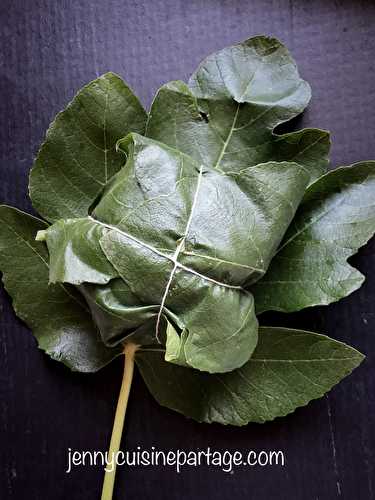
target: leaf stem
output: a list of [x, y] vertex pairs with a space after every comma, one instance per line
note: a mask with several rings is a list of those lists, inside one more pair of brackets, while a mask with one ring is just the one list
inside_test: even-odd
[[116, 470], [116, 458], [120, 447], [126, 411], [134, 370], [134, 356], [138, 346], [134, 344], [125, 344], [124, 353], [125, 360], [124, 363], [124, 369], [122, 383], [119, 395], [114, 422], [108, 455], [108, 460], [111, 460], [113, 465], [112, 468], [105, 471], [101, 500], [112, 500]]

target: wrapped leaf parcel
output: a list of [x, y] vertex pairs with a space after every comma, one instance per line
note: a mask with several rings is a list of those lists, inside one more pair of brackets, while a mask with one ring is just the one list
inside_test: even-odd
[[171, 81], [158, 90], [148, 115], [126, 84], [111, 72], [86, 85], [51, 125], [30, 174], [30, 197], [42, 220], [5, 205], [1, 207], [0, 265], [6, 289], [12, 297], [15, 313], [29, 325], [43, 350], [72, 369], [87, 372], [96, 371], [121, 354], [135, 353], [135, 361], [150, 391], [161, 404], [200, 421], [239, 425], [270, 420], [288, 413], [322, 395], [360, 364], [364, 357], [353, 348], [318, 333], [262, 326], [260, 313], [269, 310], [290, 312], [339, 300], [359, 288], [365, 278], [346, 261], [375, 233], [375, 161], [369, 161], [328, 171], [329, 133], [315, 128], [279, 135], [273, 129], [304, 111], [310, 99], [310, 90], [285, 47], [274, 38], [256, 37], [207, 57], [187, 83]]

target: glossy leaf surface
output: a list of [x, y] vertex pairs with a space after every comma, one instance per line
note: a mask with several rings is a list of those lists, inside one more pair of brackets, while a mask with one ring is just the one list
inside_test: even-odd
[[32, 330], [40, 347], [54, 359], [62, 362], [74, 370], [86, 372], [97, 371], [120, 353], [119, 349], [107, 349], [101, 341], [98, 332], [80, 295], [71, 287], [60, 284], [49, 285], [49, 274], [48, 253], [44, 243], [35, 241], [36, 232], [46, 227], [44, 222], [11, 207], [1, 206], [0, 211], [0, 266], [3, 273], [3, 281], [6, 289], [13, 299], [13, 306], [16, 313]]
[[[127, 164], [112, 180], [93, 212], [93, 218], [56, 223], [47, 232], [52, 268], [61, 268], [59, 275], [69, 282], [69, 276], [80, 277], [82, 270], [82, 259], [87, 256], [86, 264], [96, 271], [91, 283], [99, 283], [102, 276], [99, 270], [104, 255], [96, 249], [98, 262], [92, 261], [92, 240], [99, 238], [103, 252], [139, 302], [135, 312], [138, 317], [145, 307], [150, 315], [158, 305], [155, 339], [159, 340], [159, 323], [163, 313], [181, 330], [181, 336], [174, 336], [173, 348], [167, 333], [167, 359], [209, 372], [229, 371], [246, 363], [255, 347], [257, 340], [257, 323], [254, 312], [253, 297], [240, 286], [255, 280], [263, 275], [272, 255], [294, 215], [309, 179], [304, 169], [293, 163], [267, 163], [233, 174], [226, 175], [198, 164], [187, 156], [154, 141], [134, 134], [118, 143], [127, 155]], [[68, 232], [67, 225], [74, 226], [74, 239]], [[92, 230], [96, 223], [100, 236]]]
[[63, 112], [58, 114], [48, 130], [45, 141], [41, 147], [30, 175], [29, 192], [34, 207], [44, 218], [52, 222], [62, 218], [82, 217], [88, 214], [89, 209], [108, 181], [122, 167], [122, 157], [115, 152], [116, 141], [131, 131], [143, 133], [147, 115], [138, 100], [121, 78], [112, 73], [107, 73], [82, 88]]
[[218, 422], [222, 424], [244, 425], [250, 422], [264, 422], [294, 411], [297, 407], [306, 405], [310, 400], [320, 397], [361, 363], [363, 356], [353, 348], [324, 336], [310, 332], [280, 328], [260, 327], [259, 332], [259, 343], [252, 357], [243, 367], [226, 374], [207, 374], [165, 362], [162, 353], [155, 350], [137, 352], [136, 362], [151, 393], [160, 404], [201, 422]]
[[296, 65], [285, 47], [276, 38], [256, 37], [237, 45], [223, 49], [204, 60], [191, 78], [188, 85], [180, 81], [170, 82], [159, 89], [152, 105], [147, 125], [147, 135], [184, 152], [203, 164], [228, 172], [236, 171], [269, 161], [293, 161], [305, 166], [312, 180], [325, 173], [328, 164], [329, 134], [325, 131], [317, 129], [308, 129], [288, 134], [278, 135], [273, 132], [275, 127], [302, 112], [309, 102], [310, 92], [308, 84], [299, 77]]
[[364, 276], [347, 262], [347, 259], [369, 240], [375, 231], [375, 161], [369, 161], [337, 169], [327, 174], [310, 186], [298, 211], [276, 254], [266, 275], [253, 288], [258, 313], [271, 309], [289, 312], [316, 305], [325, 305], [345, 297], [360, 287], [364, 280]]

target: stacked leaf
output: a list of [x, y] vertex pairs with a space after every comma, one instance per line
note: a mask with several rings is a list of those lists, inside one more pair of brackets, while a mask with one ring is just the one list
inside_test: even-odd
[[277, 40], [258, 36], [206, 58], [187, 84], [177, 81], [166, 84], [157, 93], [148, 116], [122, 79], [110, 73], [85, 86], [52, 124], [30, 175], [30, 196], [35, 207], [47, 223], [9, 207], [1, 207], [0, 265], [17, 314], [32, 328], [41, 348], [77, 371], [95, 371], [122, 352], [126, 343], [137, 344], [136, 362], [152, 394], [162, 404], [200, 421], [242, 425], [250, 421], [263, 422], [285, 414], [323, 394], [361, 363], [363, 356], [348, 346], [315, 333], [282, 328], [258, 327], [257, 313], [272, 309], [288, 312], [341, 299], [357, 289], [365, 278], [346, 262], [375, 232], [375, 162], [366, 162], [328, 172], [329, 135], [324, 130], [308, 129], [278, 136], [274, 127], [302, 113], [310, 98], [309, 86], [300, 76], [288, 51]]

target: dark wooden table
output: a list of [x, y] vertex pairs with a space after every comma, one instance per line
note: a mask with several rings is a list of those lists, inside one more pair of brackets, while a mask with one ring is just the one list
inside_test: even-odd
[[[283, 40], [294, 54], [302, 75], [313, 87], [313, 100], [302, 120], [295, 121], [294, 126], [317, 126], [332, 131], [332, 167], [375, 157], [375, 3], [371, 1], [293, 0], [227, 0], [80, 0], [2, 0], [0, 32], [0, 200], [30, 211], [30, 203], [26, 196], [28, 172], [49, 122], [83, 84], [108, 70], [116, 71], [126, 79], [148, 107], [156, 88], [169, 79], [186, 79], [202, 57], [217, 49], [259, 33], [273, 34]], [[365, 363], [326, 397], [270, 424], [233, 428], [197, 424], [157, 405], [137, 374], [133, 388], [124, 444], [127, 449], [146, 448], [193, 450], [199, 448], [242, 450], [284, 450], [286, 467], [240, 468], [232, 475], [207, 467], [186, 469], [178, 475], [172, 468], [123, 468], [118, 475], [116, 499], [201, 499], [218, 500], [247, 499], [330, 500], [334, 498], [364, 500], [375, 498], [375, 246], [373, 241], [352, 261], [368, 278], [360, 291], [338, 304], [278, 319], [281, 323], [318, 330], [356, 347], [368, 356]], [[65, 473], [68, 447], [79, 450], [105, 450], [108, 444], [122, 369], [120, 360], [96, 375], [73, 374], [38, 350], [29, 331], [13, 314], [8, 296], [1, 292], [0, 366], [0, 499], [39, 500], [94, 499], [99, 498], [102, 476], [100, 467], [78, 467], [69, 475]]]

